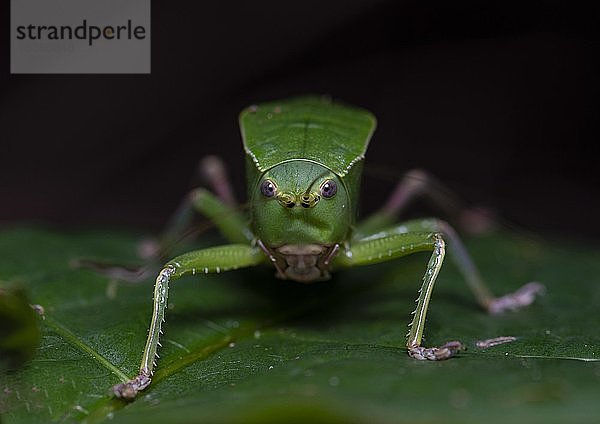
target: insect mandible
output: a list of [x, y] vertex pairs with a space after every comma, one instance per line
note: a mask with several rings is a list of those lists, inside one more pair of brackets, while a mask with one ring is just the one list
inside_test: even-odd
[[528, 305], [543, 288], [539, 283], [528, 283], [515, 292], [501, 297], [494, 297], [483, 281], [477, 269], [453, 228], [442, 220], [429, 218], [395, 224], [399, 213], [415, 194], [428, 194], [427, 175], [403, 179], [386, 204], [378, 211], [361, 222], [355, 223], [360, 182], [366, 149], [376, 126], [376, 118], [366, 110], [341, 104], [324, 97], [308, 96], [250, 106], [241, 112], [239, 120], [245, 153], [249, 203], [249, 217], [233, 205], [227, 181], [216, 173], [214, 183], [216, 194], [203, 189], [194, 190], [188, 199], [188, 207], [208, 217], [231, 243], [187, 253], [168, 261], [155, 279], [153, 314], [138, 376], [112, 388], [116, 396], [130, 399], [150, 385], [166, 309], [169, 283], [186, 275], [223, 272], [263, 264], [274, 266], [277, 277], [306, 283], [329, 279], [330, 273], [339, 269], [385, 262], [418, 252], [432, 252], [425, 271], [406, 345], [409, 356], [420, 360], [443, 360], [451, 357], [463, 347], [457, 340], [438, 347], [423, 347], [421, 343], [430, 297], [449, 243], [455, 261], [479, 304], [490, 313], [498, 313]]

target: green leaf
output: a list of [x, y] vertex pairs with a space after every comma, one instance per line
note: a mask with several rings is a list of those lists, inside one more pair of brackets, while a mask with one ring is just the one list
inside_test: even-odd
[[[109, 387], [137, 373], [151, 312], [152, 280], [138, 284], [114, 283], [91, 271], [68, 267], [73, 259], [91, 257], [121, 263], [133, 263], [137, 236], [113, 232], [70, 234], [27, 228], [0, 232], [0, 281], [21, 281], [33, 303], [42, 305], [46, 314], [40, 318], [43, 336], [39, 350], [25, 368], [0, 377], [0, 411], [6, 424], [57, 421], [173, 423], [196, 422], [365, 422], [386, 423], [409, 422], [592, 422], [600, 416], [600, 313], [600, 250], [589, 247], [529, 240], [506, 234], [468, 240], [468, 246], [496, 294], [512, 291], [527, 281], [544, 282], [548, 293], [526, 310], [493, 317], [480, 310], [450, 260], [445, 264], [433, 294], [426, 330], [426, 343], [434, 345], [460, 339], [469, 349], [455, 358], [438, 363], [413, 361], [405, 354], [404, 337], [428, 254], [420, 254], [391, 263], [342, 272], [328, 282], [307, 285], [275, 280], [271, 269], [243, 270], [217, 275], [186, 278], [173, 283], [158, 368], [152, 385], [130, 404], [110, 397]], [[476, 348], [476, 341], [499, 336], [516, 336], [517, 341], [485, 349]]]

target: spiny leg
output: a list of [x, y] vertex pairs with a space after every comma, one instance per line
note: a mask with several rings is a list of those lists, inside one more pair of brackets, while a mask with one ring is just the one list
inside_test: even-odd
[[417, 301], [417, 306], [414, 312], [413, 320], [410, 324], [410, 330], [407, 336], [407, 346], [409, 355], [414, 358], [420, 360], [442, 360], [450, 357], [463, 348], [462, 342], [454, 341], [448, 342], [439, 347], [434, 347], [426, 348], [421, 345], [427, 311], [434, 285], [442, 265], [445, 254], [445, 243], [440, 234], [433, 234], [435, 240], [432, 254], [428, 263], [426, 271], [423, 277], [423, 283]]
[[153, 372], [156, 365], [157, 350], [160, 345], [159, 339], [162, 332], [161, 327], [164, 320], [167, 303], [169, 283], [186, 275], [217, 273], [256, 265], [267, 260], [261, 249], [247, 245], [233, 244], [204, 249], [187, 253], [177, 257], [167, 263], [156, 278], [154, 294], [153, 312], [147, 340], [143, 353], [139, 374], [131, 380], [114, 386], [113, 391], [116, 396], [127, 399], [133, 399], [137, 393], [150, 385]]
[[421, 232], [426, 231], [442, 233], [449, 244], [451, 257], [465, 279], [475, 296], [477, 302], [491, 314], [496, 314], [511, 310], [515, 310], [533, 303], [536, 297], [544, 292], [544, 286], [536, 282], [527, 283], [514, 292], [500, 297], [495, 297], [488, 287], [456, 231], [445, 221], [433, 218], [427, 218], [408, 221], [385, 229], [373, 235], [369, 238], [412, 232]]
[[426, 360], [442, 360], [451, 357], [462, 348], [462, 343], [455, 341], [449, 342], [439, 347], [432, 347], [428, 348], [421, 346], [427, 311], [434, 285], [442, 265], [445, 253], [445, 242], [440, 234], [427, 232], [409, 232], [398, 234], [391, 234], [381, 237], [367, 238], [353, 242], [352, 246], [347, 246], [340, 256], [334, 258], [333, 265], [345, 267], [374, 264], [387, 261], [414, 253], [428, 251], [432, 251], [423, 280], [417, 301], [417, 305], [407, 338], [407, 347], [409, 355], [415, 359]]

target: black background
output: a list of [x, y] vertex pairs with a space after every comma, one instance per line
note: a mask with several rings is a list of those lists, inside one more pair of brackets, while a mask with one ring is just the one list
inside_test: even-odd
[[[469, 1], [327, 1], [305, 0], [301, 2], [152, 2], [152, 75], [10, 75], [9, 1], [1, 4], [5, 32], [0, 60], [0, 220], [7, 222], [36, 220], [68, 228], [116, 226], [158, 231], [190, 186], [199, 157], [211, 152], [223, 156], [231, 167], [239, 198], [244, 198], [243, 159], [236, 116], [248, 104], [305, 93], [323, 93], [372, 110], [380, 122], [367, 156], [371, 168], [400, 176], [402, 172], [418, 166], [431, 171], [471, 204], [490, 205], [511, 222], [535, 231], [600, 236], [596, 143], [600, 134], [598, 120], [600, 108], [599, 15], [594, 7], [570, 1], [489, 2]], [[371, 210], [383, 202], [394, 181], [366, 178], [363, 210]]]

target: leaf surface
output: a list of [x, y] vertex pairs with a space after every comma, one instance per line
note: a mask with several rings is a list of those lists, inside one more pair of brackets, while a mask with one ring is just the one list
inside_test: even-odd
[[[425, 334], [427, 345], [459, 339], [469, 347], [456, 358], [438, 363], [413, 361], [405, 354], [404, 337], [428, 254], [420, 254], [391, 263], [354, 269], [336, 275], [332, 281], [310, 285], [275, 280], [271, 269], [242, 270], [224, 274], [184, 278], [172, 284], [161, 356], [152, 386], [130, 404], [109, 397], [109, 387], [137, 373], [150, 317], [153, 280], [138, 284], [114, 283], [92, 271], [69, 268], [69, 261], [82, 257], [122, 263], [133, 263], [137, 236], [113, 232], [62, 233], [25, 227], [0, 232], [0, 281], [17, 282], [27, 290], [31, 302], [43, 305], [42, 340], [37, 353], [24, 368], [0, 376], [0, 411], [6, 424], [57, 421], [173, 423], [198, 422], [372, 422], [376, 423], [419, 422], [544, 422], [590, 422], [600, 416], [600, 256], [599, 249], [528, 240], [507, 233], [466, 241], [476, 261], [496, 294], [512, 291], [527, 281], [544, 282], [548, 293], [524, 311], [491, 317], [479, 309], [451, 261], [446, 261], [432, 297]], [[476, 348], [476, 341], [501, 336], [517, 336], [514, 342], [485, 349]]]

